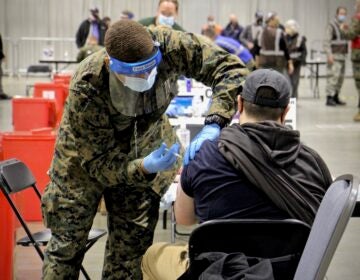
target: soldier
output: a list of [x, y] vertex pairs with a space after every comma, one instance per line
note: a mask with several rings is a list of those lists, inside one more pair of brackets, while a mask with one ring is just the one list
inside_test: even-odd
[[285, 23], [285, 39], [287, 43], [290, 55], [290, 57], [293, 61], [294, 69], [293, 73], [289, 76], [292, 88], [292, 97], [298, 98], [298, 88], [300, 76], [301, 65], [304, 65], [306, 62], [307, 51], [306, 44], [306, 38], [299, 33], [299, 25], [295, 20], [291, 19]]
[[135, 21], [121, 20], [111, 26], [105, 36], [105, 49], [94, 54], [80, 64], [72, 79], [63, 117], [59, 130], [54, 155], [49, 173], [51, 180], [44, 193], [42, 200], [42, 207], [45, 225], [52, 230], [52, 237], [47, 247], [43, 270], [44, 279], [77, 279], [84, 252], [84, 248], [101, 196], [104, 195], [108, 216], [108, 234], [102, 278], [123, 279], [141, 279], [140, 261], [145, 251], [151, 244], [158, 216], [160, 198], [175, 176], [181, 164], [174, 155], [179, 150], [176, 143], [168, 151], [166, 146], [176, 142], [176, 137], [164, 112], [177, 92], [177, 79], [181, 75], [193, 78], [213, 88], [212, 103], [205, 121], [205, 125], [189, 146], [183, 159], [186, 165], [206, 139], [214, 140], [233, 115], [236, 96], [248, 71], [236, 57], [214, 46], [201, 36], [172, 30], [167, 27], [147, 29]]
[[356, 14], [352, 17], [351, 26], [349, 30], [346, 30], [345, 37], [348, 39], [352, 40], [351, 47], [352, 52], [351, 53], [351, 57], [353, 69], [353, 74], [355, 82], [356, 87], [358, 92], [359, 99], [358, 100], [358, 113], [354, 116], [353, 120], [359, 123], [360, 119], [360, 0], [356, 0]]
[[254, 52], [256, 56], [256, 63], [257, 68], [271, 68], [283, 74], [287, 73], [292, 74], [293, 70], [293, 63], [290, 57], [283, 30], [279, 28], [280, 21], [277, 13], [273, 12], [269, 12], [266, 17], [265, 21], [266, 25], [255, 40]]
[[343, 83], [345, 71], [345, 61], [348, 50], [348, 43], [343, 33], [341, 30], [343, 27], [346, 19], [347, 11], [345, 7], [338, 7], [336, 11], [336, 16], [328, 25], [326, 29], [324, 44], [324, 49], [327, 55], [327, 77], [326, 92], [327, 96], [326, 105], [328, 106], [345, 105], [346, 103], [340, 100], [339, 97], [340, 91]]

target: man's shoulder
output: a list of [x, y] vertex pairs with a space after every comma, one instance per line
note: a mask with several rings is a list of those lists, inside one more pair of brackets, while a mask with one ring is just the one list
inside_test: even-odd
[[149, 26], [153, 24], [155, 24], [155, 17], [148, 17], [146, 18], [140, 19], [138, 22], [141, 24], [145, 26]]

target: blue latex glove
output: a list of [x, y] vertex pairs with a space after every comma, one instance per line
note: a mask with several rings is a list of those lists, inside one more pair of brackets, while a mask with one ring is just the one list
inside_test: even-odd
[[195, 155], [195, 154], [200, 148], [202, 144], [205, 140], [213, 140], [217, 138], [220, 134], [220, 126], [216, 124], [208, 124], [210, 125], [205, 125], [202, 129], [195, 137], [187, 148], [184, 157], [183, 163], [184, 165], [188, 165], [190, 161], [190, 160], [194, 159]]
[[173, 166], [177, 159], [177, 155], [175, 155], [179, 153], [180, 144], [176, 143], [171, 146], [171, 148], [167, 149], [167, 145], [163, 142], [160, 147], [144, 158], [143, 163], [143, 165], [145, 169], [148, 173], [156, 173], [160, 171], [168, 170], [169, 169]]
[[175, 118], [176, 117], [184, 114], [184, 109], [175, 104], [170, 104], [165, 113], [166, 113], [167, 116]]

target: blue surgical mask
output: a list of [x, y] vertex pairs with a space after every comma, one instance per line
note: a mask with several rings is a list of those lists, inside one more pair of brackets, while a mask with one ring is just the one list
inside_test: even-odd
[[150, 73], [147, 79], [140, 78], [136, 77], [125, 76], [124, 86], [125, 86], [133, 90], [133, 91], [142, 92], [146, 91], [152, 88], [155, 82], [155, 80], [157, 73], [157, 68], [155, 67]]
[[160, 14], [158, 18], [159, 24], [162, 25], [166, 25], [172, 27], [174, 25], [175, 21], [174, 17], [172, 16], [168, 17], [161, 14]]
[[338, 15], [338, 17], [337, 17], [339, 22], [344, 22], [346, 20], [346, 16], [344, 15]]

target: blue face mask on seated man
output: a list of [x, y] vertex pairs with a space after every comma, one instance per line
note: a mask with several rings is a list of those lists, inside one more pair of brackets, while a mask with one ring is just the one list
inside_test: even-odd
[[[157, 48], [156, 52], [149, 58], [143, 61], [132, 63], [123, 62], [113, 57], [109, 56], [110, 60], [110, 70], [117, 74], [124, 75], [124, 80], [122, 83], [127, 87], [137, 92], [143, 92], [148, 90], [152, 88], [155, 82], [156, 77], [157, 73], [157, 65], [161, 62], [162, 58], [159, 48]], [[146, 79], [138, 77], [133, 77], [136, 75], [144, 74], [146, 73], [150, 73]]]
[[175, 21], [174, 17], [172, 16], [165, 16], [161, 14], [158, 17], [158, 21], [160, 25], [166, 25], [172, 27], [174, 25]]

